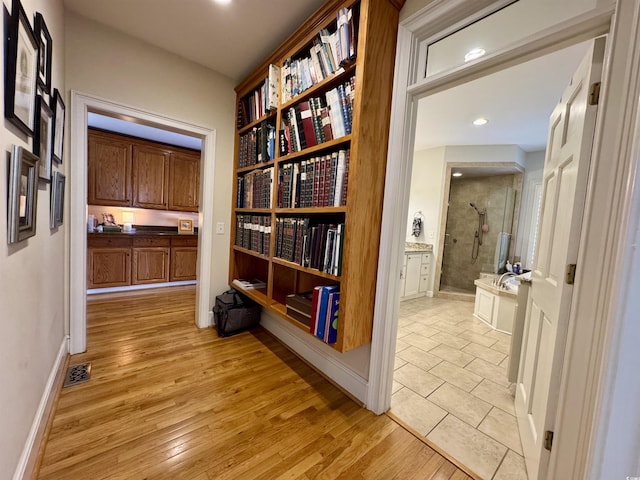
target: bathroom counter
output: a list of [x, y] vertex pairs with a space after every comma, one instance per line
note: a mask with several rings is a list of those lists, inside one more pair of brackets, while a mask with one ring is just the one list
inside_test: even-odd
[[433, 246], [434, 245], [430, 244], [411, 242], [406, 242], [404, 251], [407, 253], [421, 252], [424, 253], [433, 253]]
[[198, 234], [197, 230], [192, 233], [178, 233], [177, 227], [137, 226], [134, 231], [128, 232], [123, 231], [117, 232], [98, 232], [96, 231], [87, 233], [88, 237], [110, 237], [119, 236], [124, 237], [147, 236], [181, 236], [179, 237], [197, 236]]
[[517, 290], [509, 290], [504, 288], [500, 288], [493, 284], [494, 277], [486, 277], [475, 280], [474, 283], [477, 287], [488, 291], [496, 295], [517, 298]]

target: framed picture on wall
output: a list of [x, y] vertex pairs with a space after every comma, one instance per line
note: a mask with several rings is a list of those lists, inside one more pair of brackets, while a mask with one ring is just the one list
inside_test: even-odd
[[66, 177], [61, 173], [57, 171], [54, 171], [52, 179], [50, 212], [50, 229], [56, 229], [63, 223], [64, 203], [64, 194]]
[[62, 163], [63, 153], [64, 130], [65, 120], [65, 106], [60, 93], [57, 88], [53, 91], [52, 105], [54, 116], [53, 151], [53, 160], [58, 164]]
[[178, 220], [178, 233], [181, 234], [193, 234], [194, 232], [194, 227], [193, 220], [191, 219], [181, 218], [179, 219]]
[[33, 153], [40, 158], [39, 175], [40, 180], [49, 183], [51, 180], [52, 158], [52, 149], [54, 122], [53, 112], [42, 97], [38, 96], [36, 100], [36, 119], [33, 146]]
[[20, 130], [29, 136], [33, 135], [35, 120], [35, 109], [38, 53], [38, 43], [25, 12], [19, 0], [12, 0], [12, 14], [7, 20], [7, 46], [5, 60], [5, 117]]
[[37, 82], [43, 92], [50, 93], [51, 87], [52, 50], [52, 39], [43, 16], [39, 13], [36, 13], [35, 22], [35, 34], [38, 44], [38, 57], [37, 78]]
[[12, 145], [9, 174], [8, 218], [7, 216], [8, 232], [7, 239], [9, 244], [15, 244], [36, 234], [36, 219], [38, 179], [38, 157], [21, 147]]

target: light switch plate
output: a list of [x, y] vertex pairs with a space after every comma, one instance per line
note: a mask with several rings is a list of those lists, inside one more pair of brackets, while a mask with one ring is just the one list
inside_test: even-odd
[[224, 234], [224, 222], [218, 222], [216, 225], [216, 234], [220, 235], [223, 234]]

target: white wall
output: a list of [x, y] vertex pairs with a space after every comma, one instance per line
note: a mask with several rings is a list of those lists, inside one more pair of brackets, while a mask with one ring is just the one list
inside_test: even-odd
[[524, 153], [517, 145], [464, 145], [462, 146], [447, 146], [445, 157], [447, 163], [488, 163], [495, 162], [516, 163], [523, 167], [525, 162]]
[[216, 130], [216, 159], [213, 213], [213, 222], [225, 222], [225, 234], [213, 236], [213, 256], [211, 266], [211, 292], [217, 294], [227, 288], [230, 230], [235, 102], [234, 81], [211, 70], [70, 12], [65, 16], [67, 40], [66, 59], [67, 92], [75, 90], [200, 126]]
[[515, 250], [515, 256], [519, 256], [524, 266], [526, 266], [530, 260], [527, 256], [528, 249], [534, 233], [531, 223], [532, 217], [534, 214], [534, 201], [535, 185], [542, 185], [542, 179], [544, 164], [545, 150], [527, 153], [525, 154], [525, 168], [522, 197], [521, 212], [517, 232]]
[[[48, 378], [64, 338], [65, 303], [64, 298], [64, 262], [65, 238], [69, 222], [65, 222], [57, 231], [49, 231], [50, 186], [42, 184], [38, 190], [36, 236], [12, 246], [7, 245], [6, 213], [7, 209], [7, 157], [13, 143], [31, 150], [31, 139], [26, 137], [5, 119], [0, 130], [0, 142], [5, 153], [0, 169], [0, 209], [2, 220], [0, 224], [0, 357], [0, 383], [3, 387], [0, 399], [0, 479], [12, 478], [30, 430]], [[22, 0], [23, 7], [32, 23], [36, 11], [43, 14], [53, 41], [52, 85], [65, 92], [64, 61], [65, 35], [63, 24], [63, 0]], [[60, 170], [67, 174], [69, 161], [65, 161]], [[11, 0], [4, 0], [5, 7], [11, 11]], [[0, 62], [4, 66], [4, 48]], [[4, 74], [1, 81], [4, 88]]]

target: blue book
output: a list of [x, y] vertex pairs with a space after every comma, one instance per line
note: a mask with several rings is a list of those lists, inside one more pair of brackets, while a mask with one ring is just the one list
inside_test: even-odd
[[330, 294], [330, 305], [329, 314], [327, 318], [328, 321], [326, 343], [331, 344], [336, 343], [337, 339], [338, 317], [339, 313], [340, 291], [335, 292]]
[[339, 286], [335, 285], [330, 286], [325, 286], [321, 287], [320, 294], [318, 302], [319, 303], [317, 320], [316, 327], [316, 336], [324, 341], [324, 336], [327, 318], [328, 309], [329, 305], [329, 294], [338, 290]]

